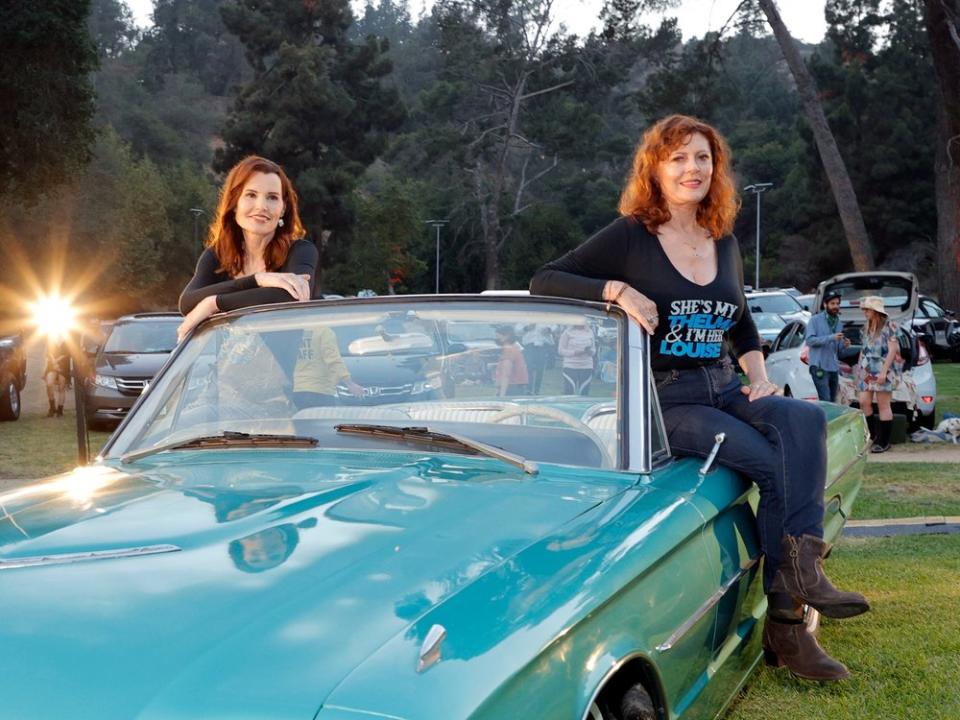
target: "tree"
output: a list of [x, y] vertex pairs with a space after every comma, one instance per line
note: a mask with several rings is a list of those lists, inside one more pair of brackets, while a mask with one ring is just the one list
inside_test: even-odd
[[116, 58], [125, 52], [132, 50], [136, 45], [139, 33], [134, 23], [131, 11], [123, 0], [92, 0], [89, 16], [87, 22], [88, 31], [97, 48], [98, 54], [102, 61], [107, 58]]
[[252, 0], [237, 0], [221, 7], [224, 24], [241, 39], [255, 76], [237, 96], [222, 133], [226, 146], [216, 152], [215, 169], [226, 170], [246, 154], [261, 154], [282, 164], [298, 188], [305, 225], [319, 243], [324, 264], [329, 264], [327, 241], [343, 239], [353, 220], [348, 197], [362, 172], [386, 148], [386, 133], [398, 127], [405, 115], [396, 91], [381, 84], [392, 68], [385, 56], [387, 44], [373, 36], [354, 42], [347, 35], [353, 18], [347, 0], [280, 0], [267, 4]]
[[833, 191], [841, 221], [844, 227], [854, 267], [858, 271], [872, 270], [874, 266], [873, 252], [853, 186], [836, 142], [831, 131], [822, 107], [815, 82], [799, 53], [793, 39], [782, 20], [774, 0], [757, 0], [773, 31], [793, 76], [826, 173]]
[[27, 0], [6, 0], [0, 13], [0, 45], [3, 49], [0, 62], [0, 130], [0, 195], [13, 197], [20, 201], [30, 201], [78, 172], [89, 159], [94, 136], [92, 122], [95, 108], [90, 73], [98, 66], [96, 49], [87, 33], [86, 20], [90, 5], [89, 0], [50, 0], [46, 3]]
[[937, 139], [935, 150], [935, 171], [937, 214], [937, 237], [940, 301], [950, 308], [960, 308], [960, 0], [924, 0], [926, 24], [937, 82], [937, 105], [936, 109]]
[[150, 86], [155, 87], [163, 84], [165, 75], [185, 75], [195, 77], [207, 93], [217, 96], [228, 95], [232, 89], [250, 76], [250, 69], [244, 58], [243, 47], [238, 38], [227, 31], [219, 12], [220, 0], [155, 0], [153, 16], [154, 24], [144, 40], [145, 60], [144, 76]]
[[387, 177], [378, 187], [359, 189], [354, 195], [354, 209], [356, 221], [346, 259], [331, 269], [330, 280], [324, 290], [352, 294], [361, 289], [371, 289], [380, 294], [411, 291], [409, 281], [427, 270], [427, 264], [416, 257], [413, 251], [416, 241], [424, 235], [424, 219], [417, 200], [423, 191], [415, 181], [399, 181]]

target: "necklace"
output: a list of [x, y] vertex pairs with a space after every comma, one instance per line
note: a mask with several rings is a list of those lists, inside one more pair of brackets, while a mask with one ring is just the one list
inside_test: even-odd
[[682, 240], [683, 243], [689, 247], [695, 257], [698, 258], [702, 257], [702, 253], [698, 250], [696, 245], [692, 244], [685, 240]]

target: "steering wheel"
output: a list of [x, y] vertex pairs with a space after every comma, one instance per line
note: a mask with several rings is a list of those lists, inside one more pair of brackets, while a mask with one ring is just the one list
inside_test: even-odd
[[529, 415], [548, 418], [562, 423], [587, 436], [599, 449], [602, 459], [601, 468], [614, 468], [616, 464], [606, 444], [588, 425], [565, 412], [546, 406], [518, 406], [508, 407], [489, 418], [488, 423], [499, 423], [510, 418], [523, 415]]

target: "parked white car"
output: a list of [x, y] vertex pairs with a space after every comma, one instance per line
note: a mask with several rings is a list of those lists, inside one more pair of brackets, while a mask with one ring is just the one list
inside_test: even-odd
[[[817, 308], [827, 289], [841, 294], [841, 316], [847, 336], [853, 344], [841, 355], [838, 403], [856, 406], [857, 398], [852, 369], [856, 364], [864, 318], [859, 306], [859, 299], [867, 295], [883, 296], [890, 319], [899, 324], [898, 338], [903, 366], [902, 381], [893, 394], [893, 411], [906, 416], [911, 427], [933, 427], [935, 422], [936, 384], [928, 351], [904, 321], [912, 316], [918, 303], [917, 281], [913, 274], [890, 272], [840, 274], [820, 284], [816, 298]], [[786, 325], [774, 342], [766, 362], [768, 376], [783, 389], [785, 395], [812, 400], [818, 399], [807, 362], [807, 346], [803, 343], [808, 318], [796, 318]]]

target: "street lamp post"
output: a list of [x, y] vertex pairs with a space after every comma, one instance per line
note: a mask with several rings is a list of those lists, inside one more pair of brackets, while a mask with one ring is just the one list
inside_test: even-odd
[[[195, 248], [199, 246], [198, 223], [200, 215], [205, 214], [203, 209], [194, 207], [189, 209], [189, 212], [193, 214], [194, 218], [194, 246]], [[199, 251], [202, 253], [202, 246]]]
[[443, 225], [447, 224], [448, 220], [440, 220], [435, 219], [431, 220], [427, 220], [425, 224], [432, 226], [436, 229], [436, 248], [435, 271], [435, 294], [439, 294], [439, 274], [440, 252], [440, 230]]
[[757, 201], [756, 224], [756, 246], [755, 269], [755, 281], [754, 290], [759, 290], [760, 286], [759, 274], [760, 260], [760, 227], [761, 201], [760, 197], [762, 193], [772, 188], [773, 183], [755, 183], [745, 187], [743, 191], [755, 194]]

